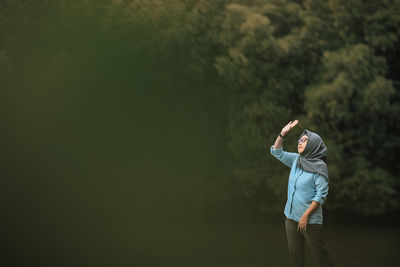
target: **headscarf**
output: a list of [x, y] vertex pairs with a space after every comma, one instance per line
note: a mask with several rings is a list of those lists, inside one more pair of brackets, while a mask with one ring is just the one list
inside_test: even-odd
[[300, 155], [298, 159], [298, 167], [308, 172], [316, 173], [322, 175], [328, 180], [328, 171], [327, 164], [321, 159], [327, 157], [327, 149], [324, 143], [319, 135], [306, 129], [303, 132], [300, 137], [301, 138], [304, 136], [308, 136], [308, 140], [306, 146], [304, 150]]

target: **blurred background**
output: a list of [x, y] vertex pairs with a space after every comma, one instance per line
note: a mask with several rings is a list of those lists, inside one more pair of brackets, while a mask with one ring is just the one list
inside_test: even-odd
[[[329, 150], [330, 191], [324, 209], [325, 242], [337, 266], [398, 266], [397, 254], [400, 243], [400, 166], [396, 157], [400, 147], [400, 2], [393, 0], [368, 1], [358, 0], [109, 0], [54, 1], [50, 0], [1, 0], [0, 5], [0, 202], [1, 266], [169, 266], [222, 267], [290, 266], [283, 216], [289, 169], [270, 155], [270, 149], [281, 129], [289, 120], [298, 119], [300, 123], [285, 140], [284, 150], [296, 151], [298, 137], [305, 128], [320, 133]], [[307, 249], [308, 266], [315, 265]]]

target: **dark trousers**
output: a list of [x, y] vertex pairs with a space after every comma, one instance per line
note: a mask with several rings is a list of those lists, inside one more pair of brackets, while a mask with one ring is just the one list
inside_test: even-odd
[[331, 258], [324, 245], [323, 240], [323, 224], [307, 224], [306, 231], [302, 232], [297, 230], [298, 222], [287, 218], [285, 218], [285, 222], [287, 238], [289, 247], [289, 252], [293, 263], [295, 267], [304, 267], [305, 265], [304, 257], [305, 251], [305, 244], [306, 242], [316, 260], [317, 266], [322, 267], [334, 267]]

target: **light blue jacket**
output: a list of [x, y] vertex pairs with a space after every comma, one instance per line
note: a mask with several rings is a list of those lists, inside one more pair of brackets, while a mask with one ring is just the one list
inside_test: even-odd
[[292, 219], [299, 222], [303, 214], [309, 207], [313, 200], [319, 202], [320, 204], [314, 212], [310, 216], [307, 223], [310, 224], [323, 224], [323, 216], [322, 205], [326, 199], [328, 194], [329, 186], [327, 179], [322, 175], [305, 171], [300, 168], [297, 168], [297, 160], [300, 155], [297, 153], [285, 152], [282, 147], [278, 149], [274, 149], [271, 145], [271, 154], [291, 169], [288, 182], [287, 201], [285, 207], [284, 213], [287, 218]]

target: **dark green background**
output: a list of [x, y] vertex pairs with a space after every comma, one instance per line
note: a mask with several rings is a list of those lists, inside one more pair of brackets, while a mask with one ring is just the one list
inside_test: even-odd
[[[399, 166], [394, 156], [399, 146], [398, 112], [400, 107], [398, 70], [400, 18], [396, 12], [400, 6], [391, 0], [368, 5], [359, 1], [214, 1], [82, 1], [6, 1], [0, 3], [0, 102], [1, 140], [0, 161], [1, 245], [3, 266], [289, 266], [282, 214], [285, 201], [288, 170], [269, 154], [269, 149], [283, 125], [293, 119], [300, 119], [300, 124], [287, 139], [284, 147], [294, 152], [298, 136], [305, 127], [320, 133], [329, 148], [330, 193], [324, 209], [328, 244], [339, 266], [394, 266], [400, 231], [391, 224], [399, 222]], [[365, 245], [350, 253], [348, 248], [360, 243]], [[374, 243], [364, 239], [366, 234], [373, 236]], [[304, 35], [298, 34], [299, 26]]]

